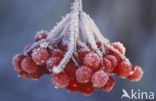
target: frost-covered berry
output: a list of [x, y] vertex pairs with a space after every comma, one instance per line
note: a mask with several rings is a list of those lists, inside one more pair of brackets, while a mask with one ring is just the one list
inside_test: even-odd
[[98, 87], [99, 88], [103, 87], [107, 82], [109, 77], [107, 76], [109, 75], [102, 70], [98, 70], [100, 71], [96, 71], [92, 76], [91, 80], [94, 87]]
[[81, 48], [80, 48], [77, 53], [78, 53], [79, 60], [80, 64], [83, 64], [83, 60], [86, 55], [87, 54], [91, 51], [89, 49]]
[[106, 84], [104, 84], [106, 85], [101, 88], [103, 91], [110, 92], [113, 88], [115, 84], [115, 82], [113, 78], [111, 77], [110, 76]]
[[101, 64], [99, 56], [95, 53], [89, 53], [84, 57], [83, 64], [84, 65], [89, 67], [93, 70], [97, 70], [100, 69]]
[[18, 71], [18, 77], [20, 77], [24, 79], [25, 79], [29, 78], [29, 74], [24, 71]]
[[67, 75], [72, 79], [75, 78], [75, 73], [77, 69], [77, 66], [72, 62], [73, 63], [69, 63], [65, 66], [64, 70]]
[[119, 66], [117, 66], [115, 71], [117, 75], [121, 78], [125, 78], [124, 79], [128, 77], [130, 74], [131, 70], [131, 66], [130, 62], [126, 61], [122, 61], [122, 62], [117, 65]]
[[21, 64], [22, 60], [26, 57], [25, 56], [21, 54], [18, 54], [14, 56], [12, 60], [12, 64], [13, 64], [15, 69], [18, 71], [22, 71]]
[[63, 45], [58, 45], [58, 48], [62, 51], [64, 52], [68, 47], [68, 44], [66, 43], [61, 44]]
[[91, 95], [95, 88], [93, 86], [91, 82], [86, 83], [80, 84], [80, 93], [86, 96], [87, 96]]
[[31, 57], [27, 57], [25, 58], [24, 58], [21, 64], [22, 69], [26, 72], [29, 73], [33, 73], [37, 71], [39, 67], [35, 64]]
[[46, 39], [48, 34], [48, 33], [49, 32], [45, 31], [41, 30], [43, 31], [37, 32], [37, 34], [35, 36], [35, 41], [37, 42], [43, 39]]
[[97, 47], [100, 48], [102, 44], [98, 39], [96, 42]]
[[133, 66], [132, 69], [132, 70], [129, 76], [128, 77], [129, 80], [132, 81], [138, 81], [142, 78], [143, 74], [143, 71], [141, 67], [137, 66]]
[[61, 60], [61, 58], [59, 57], [52, 57], [48, 59], [46, 63], [47, 64], [47, 68], [51, 73], [52, 71], [54, 66], [60, 65], [59, 64]]
[[83, 66], [79, 67], [76, 71], [76, 80], [77, 78], [78, 82], [83, 83], [89, 82], [91, 78], [92, 74], [92, 70], [88, 67], [86, 66]]
[[105, 58], [109, 60], [111, 63], [111, 69], [110, 67], [109, 72], [114, 72], [112, 71], [116, 68], [117, 64], [117, 61], [115, 57], [116, 56], [110, 55], [106, 55]]
[[51, 58], [52, 57], [59, 57], [63, 58], [64, 56], [63, 52], [59, 49], [53, 49], [55, 50], [51, 50], [49, 54]]
[[37, 48], [35, 49], [34, 49], [31, 55], [34, 62], [38, 65], [42, 65], [46, 63], [46, 61], [49, 57], [49, 53], [47, 52], [48, 51], [42, 48]]
[[64, 87], [68, 86], [70, 79], [69, 78], [65, 73], [61, 72], [62, 73], [54, 74], [52, 77], [52, 82], [55, 86], [57, 88], [66, 88]]
[[[25, 47], [23, 51], [24, 52], [26, 52], [32, 45], [33, 44], [29, 44], [26, 46]], [[32, 50], [27, 53], [29, 56], [30, 56], [32, 52]]]
[[76, 80], [70, 80], [70, 82], [68, 86], [65, 88], [70, 92], [74, 92], [72, 93], [78, 92], [80, 87], [80, 83]]
[[36, 73], [30, 73], [29, 76], [30, 77], [34, 80], [36, 80], [40, 78], [43, 74], [38, 72], [34, 72]]
[[103, 69], [104, 67], [104, 72], [108, 73], [109, 72], [110, 72], [111, 67], [111, 63], [107, 58], [103, 58], [103, 67], [104, 65]]

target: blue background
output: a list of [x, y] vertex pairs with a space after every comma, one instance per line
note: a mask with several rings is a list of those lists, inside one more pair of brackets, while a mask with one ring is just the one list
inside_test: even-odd
[[74, 0], [0, 0], [0, 101], [120, 101], [121, 94], [123, 88], [130, 92], [130, 89], [145, 91], [149, 92], [150, 91], [156, 92], [156, 32], [156, 0], [91, 0], [83, 0], [84, 9], [95, 21], [97, 25], [105, 37], [109, 38], [111, 42], [118, 41], [122, 42], [127, 48], [127, 56], [134, 65], [141, 65], [144, 71], [144, 75], [140, 82], [136, 83], [121, 79], [114, 75], [115, 80], [116, 84], [113, 90], [109, 93], [104, 92], [100, 90], [95, 90], [91, 96], [87, 97], [84, 96], [79, 93], [75, 94], [67, 93], [65, 89], [55, 89], [50, 80], [51, 77], [47, 75], [36, 81], [31, 80], [29, 79], [25, 80], [17, 77], [17, 72], [13, 68], [11, 61], [13, 56], [17, 53], [22, 53], [24, 46], [30, 43], [33, 43], [34, 36], [37, 31], [44, 29], [49, 31], [67, 12], [70, 12], [70, 4]]

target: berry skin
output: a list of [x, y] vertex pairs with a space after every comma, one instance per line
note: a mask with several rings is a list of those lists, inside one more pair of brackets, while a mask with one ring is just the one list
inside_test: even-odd
[[22, 69], [26, 72], [29, 73], [33, 73], [37, 71], [39, 67], [34, 63], [31, 57], [27, 57], [25, 58], [24, 58], [21, 64]]
[[88, 53], [84, 58], [83, 65], [90, 67], [92, 70], [96, 70], [100, 69], [101, 64], [99, 56], [95, 53]]
[[70, 82], [68, 86], [66, 88], [68, 91], [73, 93], [78, 92], [80, 87], [80, 83], [76, 80], [70, 80]]
[[59, 49], [55, 49], [49, 52], [51, 53], [50, 54], [49, 53], [50, 57], [59, 57], [63, 58], [64, 57], [63, 52]]
[[133, 66], [132, 68], [132, 72], [131, 70], [132, 74], [129, 75], [131, 76], [128, 76], [128, 79], [131, 81], [138, 81], [142, 78], [143, 74], [143, 71], [141, 67], [137, 66]]
[[87, 96], [91, 95], [95, 88], [93, 87], [91, 82], [86, 83], [80, 84], [80, 93], [86, 96]]
[[60, 65], [59, 64], [61, 60], [61, 58], [59, 57], [52, 57], [48, 59], [47, 62], [47, 68], [51, 73], [52, 71], [54, 66]]
[[[117, 49], [118, 51], [118, 53], [119, 51], [121, 55], [125, 55], [126, 50], [122, 43], [118, 42], [113, 42], [115, 43], [112, 43], [113, 48]], [[122, 60], [119, 55], [115, 53], [111, 50], [109, 50], [110, 54], [116, 57], [117, 61], [117, 62], [121, 62]]]
[[116, 56], [110, 55], [106, 55], [105, 58], [109, 60], [111, 63], [111, 69], [110, 67], [109, 72], [113, 72], [117, 65], [117, 61], [115, 57]]
[[86, 83], [90, 81], [92, 75], [92, 71], [89, 67], [83, 66], [79, 67], [76, 71], [75, 76], [76, 74], [76, 80], [77, 78], [78, 82], [82, 83]]
[[103, 71], [104, 70], [100, 70], [96, 72], [95, 72], [92, 76], [91, 80], [93, 84], [94, 87], [101, 88], [102, 87], [107, 83], [108, 79], [108, 74]]
[[88, 54], [90, 51], [88, 49], [82, 48], [78, 50], [78, 55], [80, 64], [83, 64], [83, 60], [87, 53]]
[[40, 78], [43, 74], [38, 72], [33, 73], [29, 74], [29, 78], [30, 77], [34, 80], [36, 80]]
[[68, 47], [68, 44], [66, 43], [61, 44], [63, 45], [58, 45], [58, 48], [62, 51], [64, 52]]
[[106, 85], [101, 88], [103, 91], [110, 92], [113, 88], [115, 84], [115, 82], [113, 78], [111, 77], [110, 76], [106, 84], [104, 84]]
[[41, 32], [37, 32], [37, 34], [35, 36], [35, 41], [37, 42], [43, 39], [46, 39], [48, 34], [48, 32], [46, 31], [39, 31]]
[[14, 56], [12, 60], [12, 64], [13, 64], [15, 69], [18, 71], [22, 71], [21, 64], [22, 60], [26, 57], [25, 56], [21, 54], [18, 54]]
[[110, 72], [111, 67], [111, 63], [107, 58], [103, 58], [103, 67], [104, 65], [103, 69], [104, 67], [104, 72], [108, 73], [109, 72]]
[[52, 77], [52, 82], [55, 86], [57, 88], [66, 88], [64, 87], [68, 86], [70, 79], [69, 78], [65, 73], [61, 72], [62, 73], [54, 74]]
[[128, 77], [130, 75], [131, 69], [131, 64], [127, 61], [122, 61], [122, 62], [117, 65], [119, 66], [117, 66], [115, 71], [117, 75], [121, 78], [125, 78], [124, 79]]
[[42, 48], [37, 48], [35, 49], [34, 49], [31, 55], [34, 62], [38, 65], [42, 65], [46, 63], [46, 61], [49, 57], [49, 53], [47, 52], [48, 51]]
[[72, 79], [76, 78], [75, 77], [75, 73], [77, 69], [76, 65], [73, 63], [69, 63], [65, 66], [64, 70], [67, 75]]
[[18, 77], [20, 77], [24, 79], [25, 79], [29, 78], [29, 74], [24, 71], [18, 71]]
[[98, 48], [100, 48], [102, 44], [99, 40], [96, 40], [96, 44]]

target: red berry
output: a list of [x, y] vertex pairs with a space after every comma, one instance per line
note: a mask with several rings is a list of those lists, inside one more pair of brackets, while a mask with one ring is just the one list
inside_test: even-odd
[[74, 92], [72, 93], [78, 92], [80, 87], [79, 88], [80, 84], [77, 80], [70, 80], [70, 82], [68, 86], [65, 88], [70, 92]]
[[61, 60], [61, 58], [59, 57], [52, 57], [48, 59], [47, 62], [47, 68], [51, 73], [52, 71], [54, 66], [60, 65], [59, 64]]
[[79, 67], [76, 71], [76, 80], [77, 78], [78, 82], [83, 83], [89, 82], [91, 78], [92, 74], [92, 70], [88, 67], [84, 66]]
[[110, 76], [106, 84], [104, 84], [106, 85], [101, 88], [103, 91], [110, 92], [113, 88], [115, 84], [115, 82], [113, 78], [111, 77]]
[[95, 88], [93, 87], [91, 82], [86, 83], [80, 84], [80, 93], [86, 96], [87, 96], [91, 95]]
[[52, 77], [52, 82], [55, 86], [57, 88], [66, 88], [64, 87], [68, 86], [70, 79], [69, 78], [65, 73], [61, 72], [62, 73], [54, 74]]
[[29, 74], [24, 71], [19, 71], [18, 73], [18, 77], [20, 77], [24, 79], [25, 79], [29, 78]]
[[26, 72], [29, 73], [33, 73], [37, 71], [38, 70], [38, 66], [34, 63], [31, 57], [28, 57], [24, 58], [21, 64], [22, 69]]
[[64, 52], [68, 47], [68, 44], [66, 43], [61, 44], [63, 45], [58, 45], [58, 48]]
[[78, 55], [80, 64], [83, 64], [83, 60], [87, 53], [88, 54], [90, 52], [89, 49], [82, 48], [78, 50]]
[[86, 66], [90, 67], [92, 70], [96, 70], [100, 69], [101, 64], [99, 56], [95, 53], [88, 53], [84, 58], [83, 64]]
[[37, 42], [43, 39], [46, 39], [48, 34], [48, 32], [46, 31], [39, 31], [41, 32], [37, 32], [37, 34], [35, 36], [35, 41]]
[[50, 57], [59, 57], [63, 58], [64, 57], [63, 52], [59, 49], [55, 49], [49, 52], [51, 53], [50, 54], [49, 53]]
[[30, 77], [34, 80], [36, 80], [40, 78], [43, 74], [44, 73], [36, 72], [34, 73], [30, 73], [29, 76]]
[[111, 69], [110, 67], [109, 72], [113, 72], [113, 71], [116, 67], [117, 66], [117, 62], [116, 58], [112, 55], [106, 55], [105, 58], [109, 60], [111, 63]]
[[100, 70], [96, 72], [92, 75], [92, 76], [91, 80], [93, 84], [94, 88], [95, 87], [101, 88], [102, 87], [107, 83], [108, 79], [108, 74], [101, 70]]
[[26, 57], [25, 56], [21, 54], [18, 54], [14, 56], [12, 60], [12, 64], [13, 64], [15, 69], [18, 71], [22, 71], [21, 64], [22, 60]]
[[[122, 43], [118, 42], [114, 42], [113, 44], [112, 42], [112, 46], [116, 49], [122, 54], [120, 55], [125, 55], [126, 50], [125, 49], [125, 48]], [[110, 54], [116, 57], [117, 61], [117, 62], [121, 62], [122, 60], [118, 54], [117, 54], [111, 50], [109, 50]]]
[[[23, 51], [26, 52], [32, 45], [33, 44], [29, 44], [26, 46], [25, 47]], [[28, 51], [28, 55], [31, 55], [32, 51], [30, 51], [29, 53]]]
[[130, 76], [128, 76], [128, 79], [131, 81], [138, 81], [142, 78], [143, 74], [143, 71], [141, 67], [137, 66], [133, 66], [132, 69]]
[[96, 42], [97, 47], [100, 48], [102, 44], [98, 39]]
[[103, 67], [104, 65], [103, 69], [104, 67], [104, 72], [108, 73], [109, 72], [110, 72], [111, 67], [111, 63], [107, 58], [103, 58]]
[[124, 61], [120, 63], [119, 62], [118, 66], [117, 66], [115, 71], [117, 75], [121, 78], [126, 78], [130, 75], [131, 69], [131, 65], [128, 61]]
[[41, 65], [45, 64], [47, 59], [49, 58], [49, 54], [48, 54], [47, 50], [46, 50], [42, 48], [38, 48], [34, 49], [31, 55], [33, 60], [37, 65]]
[[67, 75], [72, 79], [75, 78], [75, 73], [77, 69], [77, 66], [73, 63], [69, 63], [65, 66], [64, 70]]

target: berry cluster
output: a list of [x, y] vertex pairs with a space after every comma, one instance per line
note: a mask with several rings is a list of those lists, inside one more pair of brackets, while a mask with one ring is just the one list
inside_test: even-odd
[[[110, 43], [109, 40], [103, 37], [91, 18], [84, 12], [83, 12], [81, 8], [82, 6], [80, 0], [76, 0], [72, 7], [73, 11], [72, 13], [67, 15], [54, 29], [49, 32], [45, 31], [41, 31], [36, 34], [35, 38], [35, 42], [26, 46], [24, 50], [24, 54], [18, 54], [14, 56], [12, 62], [15, 68], [18, 72], [19, 77], [24, 78], [31, 78], [35, 80], [40, 78], [43, 74], [52, 74], [51, 80], [56, 88], [66, 88], [70, 92], [74, 92], [72, 93], [79, 92], [86, 96], [90, 95], [94, 90], [94, 89], [98, 88], [104, 91], [109, 92], [114, 88], [115, 82], [112, 77], [115, 73], [121, 78], [125, 79], [127, 78], [131, 81], [139, 81], [143, 75], [143, 71], [141, 67], [137, 66], [132, 66], [132, 65], [125, 55], [126, 50], [124, 46], [119, 42]], [[86, 43], [81, 42], [79, 39], [79, 25], [82, 32]], [[70, 39], [65, 43], [64, 41], [66, 34], [70, 30]], [[56, 39], [54, 39], [55, 35], [64, 27], [62, 34]], [[93, 33], [97, 37], [98, 41], [95, 41]]]

